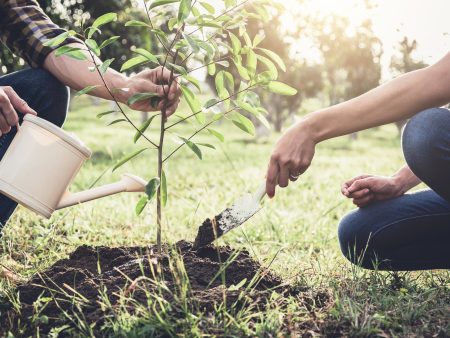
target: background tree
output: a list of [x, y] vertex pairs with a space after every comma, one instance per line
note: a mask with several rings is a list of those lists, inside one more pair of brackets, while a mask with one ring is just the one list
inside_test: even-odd
[[[263, 21], [249, 18], [247, 26], [247, 30], [250, 36], [259, 36], [262, 40], [258, 47], [275, 52], [279, 57], [279, 64], [283, 64], [279, 72], [277, 71], [278, 79], [299, 91], [299, 95], [287, 97], [280, 99], [276, 94], [261, 90], [255, 91], [258, 95], [258, 99], [268, 112], [267, 121], [258, 122], [257, 117], [248, 115], [255, 123], [260, 125], [270, 123], [277, 132], [280, 132], [285, 122], [297, 112], [305, 98], [313, 97], [319, 93], [323, 88], [323, 84], [321, 70], [321, 65], [308, 62], [299, 54], [294, 55], [292, 46], [304, 37], [304, 32], [308, 22], [305, 14], [300, 15], [293, 19], [288, 31], [284, 23], [286, 18], [280, 15], [286, 11], [283, 7], [277, 6], [270, 12], [270, 16]], [[264, 71], [267, 67], [267, 55], [258, 55], [258, 71]], [[238, 78], [238, 70], [232, 65], [229, 70]], [[208, 76], [208, 82], [214, 89], [214, 77]], [[245, 45], [244, 39], [240, 38], [240, 44]], [[226, 37], [228, 43], [230, 38]], [[247, 8], [252, 7], [249, 4]], [[236, 36], [239, 36], [235, 30]]]
[[329, 101], [330, 106], [331, 105], [353, 98], [377, 86], [379, 83], [381, 76], [380, 58], [382, 53], [382, 46], [381, 42], [374, 34], [371, 21], [367, 20], [352, 28], [348, 19], [344, 17], [336, 16], [328, 16], [318, 22], [319, 28], [314, 31], [323, 60], [323, 66]]
[[[411, 40], [405, 36], [399, 43], [397, 55], [394, 55], [391, 60], [391, 64], [390, 66], [392, 73], [396, 76], [410, 72], [419, 69], [423, 68], [427, 66], [427, 64], [421, 60], [415, 57], [415, 53], [417, 49], [417, 40]], [[403, 120], [395, 123], [400, 133], [402, 128], [406, 124], [407, 120]]]

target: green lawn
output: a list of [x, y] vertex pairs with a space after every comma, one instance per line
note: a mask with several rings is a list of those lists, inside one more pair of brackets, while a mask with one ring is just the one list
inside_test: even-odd
[[[262, 336], [272, 336], [278, 332], [282, 321], [288, 315], [298, 321], [315, 322], [323, 335], [339, 332], [353, 336], [399, 336], [450, 335], [449, 272], [391, 273], [369, 272], [351, 266], [340, 253], [337, 237], [337, 226], [340, 218], [354, 206], [340, 194], [340, 182], [362, 173], [391, 174], [401, 166], [403, 161], [398, 134], [395, 126], [386, 126], [378, 129], [360, 133], [357, 142], [344, 137], [326, 142], [318, 146], [317, 154], [309, 171], [287, 189], [279, 190], [275, 200], [266, 200], [263, 210], [239, 229], [224, 236], [219, 244], [229, 244], [235, 248], [248, 247], [255, 258], [267, 265], [276, 256], [270, 268], [285, 279], [319, 292], [327, 292], [331, 297], [329, 306], [323, 309], [312, 307], [309, 311], [300, 313], [296, 306], [275, 315], [273, 310], [263, 314], [263, 321], [273, 323], [257, 332]], [[148, 207], [140, 217], [135, 216], [134, 208], [139, 196], [135, 194], [120, 194], [57, 212], [49, 222], [20, 207], [4, 230], [4, 234], [0, 242], [0, 262], [28, 278], [37, 271], [41, 271], [82, 244], [116, 246], [147, 245], [156, 239], [155, 206]], [[254, 190], [264, 178], [268, 158], [278, 134], [266, 140], [256, 140], [226, 122], [216, 128], [226, 135], [227, 142], [222, 144], [208, 135], [202, 135], [198, 138], [216, 145], [216, 151], [205, 148], [202, 162], [188, 149], [184, 149], [172, 158], [166, 170], [168, 181], [169, 200], [164, 212], [164, 240], [173, 243], [182, 239], [193, 240], [198, 227], [204, 219], [220, 212], [244, 192]], [[146, 145], [140, 141], [135, 146], [132, 141], [133, 132], [126, 124], [105, 125], [114, 118], [97, 119], [96, 114], [110, 109], [107, 103], [95, 107], [86, 97], [76, 101], [65, 126], [66, 130], [76, 133], [93, 151], [93, 157], [81, 170], [72, 187], [73, 191], [87, 188], [107, 169], [127, 153]], [[130, 172], [149, 180], [156, 175], [156, 152], [149, 150], [113, 173], [109, 169], [97, 184], [108, 183], [118, 179], [121, 173]], [[0, 294], [9, 295], [15, 291], [2, 280], [0, 284]], [[192, 127], [186, 124], [176, 129], [187, 136]], [[168, 147], [174, 147], [174, 135], [167, 135]], [[256, 334], [249, 331], [241, 331], [245, 334]], [[148, 134], [155, 138], [154, 130]]]

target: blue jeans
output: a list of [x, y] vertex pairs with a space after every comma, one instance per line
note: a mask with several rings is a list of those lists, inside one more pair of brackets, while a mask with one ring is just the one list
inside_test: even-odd
[[339, 226], [338, 233], [341, 249], [345, 256], [353, 263], [368, 269], [397, 270], [450, 269], [450, 111], [441, 107], [423, 111], [411, 119], [405, 127], [402, 138], [402, 146], [406, 161], [412, 171], [432, 189], [404, 195], [394, 199], [372, 203], [366, 207], [355, 210], [344, 217]]
[[[58, 126], [62, 126], [66, 117], [68, 108], [69, 96], [68, 88], [59, 82], [55, 77], [45, 70], [41, 69], [28, 69], [0, 77], [0, 86], [9, 86], [37, 112], [38, 116]], [[0, 230], [6, 223], [16, 208], [17, 203], [3, 195], [0, 194]], [[12, 128], [10, 132], [0, 137], [0, 160], [2, 159], [7, 149], [11, 143], [16, 133], [16, 128]], [[20, 120], [22, 121], [23, 114], [18, 112]]]

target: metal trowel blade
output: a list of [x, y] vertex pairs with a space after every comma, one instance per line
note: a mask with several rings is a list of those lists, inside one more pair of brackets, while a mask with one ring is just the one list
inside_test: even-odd
[[196, 248], [202, 247], [211, 243], [216, 239], [244, 223], [254, 215], [261, 209], [260, 201], [265, 194], [265, 183], [258, 190], [255, 194], [251, 194], [247, 193], [234, 202], [231, 207], [226, 209], [212, 219], [207, 219], [200, 227], [193, 246]]

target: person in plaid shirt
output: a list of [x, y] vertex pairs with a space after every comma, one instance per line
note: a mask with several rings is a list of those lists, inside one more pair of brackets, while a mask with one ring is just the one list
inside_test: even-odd
[[[53, 23], [34, 0], [0, 0], [0, 39], [4, 45], [27, 62], [31, 68], [0, 77], [0, 159], [2, 158], [15, 135], [17, 128], [23, 114], [35, 114], [59, 126], [63, 124], [68, 109], [69, 95], [66, 85], [77, 90], [93, 85], [99, 86], [89, 94], [106, 99], [112, 99], [98, 74], [89, 70], [92, 65], [92, 61], [81, 61], [65, 56], [56, 57], [54, 52], [57, 47], [51, 47], [45, 46], [45, 42], [61, 34], [65, 31]], [[116, 99], [120, 102], [125, 104], [132, 95], [142, 92], [154, 92], [162, 96], [168, 89], [159, 84], [168, 82], [170, 73], [167, 69], [156, 68], [145, 70], [134, 76], [128, 77], [109, 68], [104, 76], [106, 83], [110, 89], [124, 89], [117, 91]], [[166, 114], [171, 115], [176, 109], [179, 102], [180, 92], [178, 84], [174, 82], [169, 91], [169, 103], [162, 99], [157, 109], [162, 109], [163, 105], [167, 106]], [[7, 221], [16, 207], [16, 203], [0, 194], [0, 230]], [[142, 111], [154, 111], [149, 102], [140, 101], [130, 107]], [[69, 38], [60, 45], [68, 44], [77, 47], [83, 47], [82, 42], [74, 38]]]

